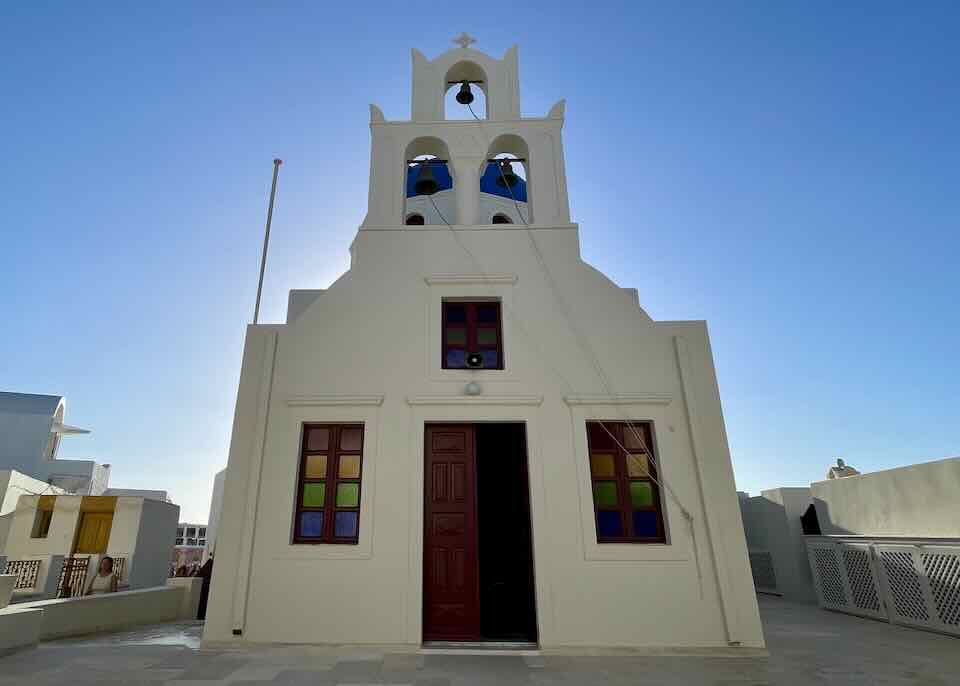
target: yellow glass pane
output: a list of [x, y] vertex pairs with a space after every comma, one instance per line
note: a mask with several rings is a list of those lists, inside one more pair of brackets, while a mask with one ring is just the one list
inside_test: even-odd
[[342, 479], [355, 479], [360, 477], [361, 459], [359, 455], [341, 455], [339, 459], [339, 477]]
[[594, 454], [590, 456], [591, 466], [591, 470], [594, 477], [615, 477], [614, 456], [609, 454]]
[[628, 476], [633, 477], [643, 477], [648, 476], [649, 470], [648, 457], [644, 454], [627, 454], [627, 466]]
[[305, 474], [306, 478], [313, 479], [322, 479], [326, 478], [327, 468], [327, 455], [306, 455]]

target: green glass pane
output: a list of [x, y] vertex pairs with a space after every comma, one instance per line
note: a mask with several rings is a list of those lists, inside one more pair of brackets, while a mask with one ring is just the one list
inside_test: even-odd
[[616, 507], [618, 502], [617, 495], [617, 489], [616, 482], [595, 482], [593, 485], [595, 504], [602, 507]]
[[496, 329], [490, 328], [483, 328], [477, 330], [477, 343], [483, 345], [496, 345], [497, 341], [497, 333]]
[[608, 477], [611, 478], [615, 477], [614, 456], [609, 454], [595, 454], [590, 456], [592, 475], [596, 478]]
[[355, 479], [360, 477], [360, 471], [361, 459], [359, 455], [341, 455], [339, 459], [339, 477], [345, 479]]
[[466, 345], [466, 330], [462, 328], [447, 328], [447, 343], [450, 345]]
[[337, 507], [355, 507], [359, 506], [359, 484], [353, 483], [339, 484], [337, 488], [336, 503]]
[[644, 454], [627, 454], [627, 469], [629, 477], [644, 477], [648, 476], [649, 472], [648, 457]]
[[303, 506], [308, 507], [321, 507], [324, 505], [325, 487], [325, 482], [313, 483], [304, 484], [303, 493]]
[[643, 481], [632, 481], [630, 484], [631, 501], [634, 507], [653, 506], [653, 495], [652, 486], [649, 482]]
[[305, 476], [310, 479], [322, 479], [326, 477], [327, 461], [327, 455], [306, 455]]

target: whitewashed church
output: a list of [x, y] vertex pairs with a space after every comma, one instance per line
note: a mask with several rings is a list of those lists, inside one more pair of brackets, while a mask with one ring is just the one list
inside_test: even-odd
[[[579, 227], [570, 218], [563, 149], [564, 101], [541, 117], [521, 117], [517, 49], [497, 59], [470, 48], [471, 38], [462, 35], [459, 46], [431, 60], [414, 49], [411, 120], [389, 122], [375, 105], [370, 106], [371, 154], [368, 213], [351, 246], [351, 268], [328, 289], [291, 291], [286, 324], [250, 326], [247, 331], [204, 640], [211, 642], [436, 645], [488, 642], [553, 650], [600, 648], [763, 647], [763, 643], [708, 335], [704, 321], [653, 321], [641, 307], [636, 290], [618, 286], [579, 257]], [[453, 88], [457, 114], [445, 98]]]

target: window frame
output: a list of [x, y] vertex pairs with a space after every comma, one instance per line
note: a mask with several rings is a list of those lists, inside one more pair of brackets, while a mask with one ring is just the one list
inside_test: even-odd
[[[485, 350], [495, 350], [497, 354], [497, 365], [478, 369], [496, 371], [505, 369], [503, 345], [503, 309], [501, 299], [465, 299], [441, 299], [441, 370], [463, 370], [474, 371], [473, 367], [448, 365], [447, 355], [450, 350], [464, 350], [464, 356], [474, 352], [481, 353]], [[480, 306], [488, 307], [493, 305], [496, 309], [496, 326], [478, 322], [477, 311]], [[451, 326], [448, 320], [448, 306], [464, 306], [466, 313], [466, 320], [463, 324], [455, 323]], [[482, 329], [492, 329], [496, 331], [497, 341], [495, 345], [478, 343], [478, 332]], [[463, 329], [465, 333], [465, 344], [448, 343], [449, 329]]]
[[52, 509], [38, 507], [35, 513], [34, 522], [31, 532], [31, 539], [44, 539], [48, 537], [53, 515], [54, 514]]
[[[592, 500], [594, 528], [597, 544], [623, 543], [636, 544], [665, 544], [667, 539], [662, 500], [657, 480], [659, 480], [658, 461], [654, 437], [654, 421], [629, 421], [640, 432], [647, 449], [624, 450], [629, 447], [624, 435], [628, 423], [624, 421], [611, 421], [596, 419], [587, 419], [585, 425], [587, 444], [587, 458], [590, 481], [590, 493]], [[657, 535], [652, 537], [634, 535], [633, 511], [652, 511], [656, 514]], [[600, 511], [619, 512], [623, 536], [600, 535], [599, 516]], [[634, 506], [631, 499], [630, 482], [648, 482], [652, 491], [652, 506]], [[617, 507], [598, 505], [594, 484], [599, 482], [616, 483]], [[604, 455], [614, 453], [614, 474], [613, 478], [595, 475], [592, 458], [595, 453]], [[647, 477], [631, 477], [627, 471], [627, 454], [647, 454]], [[595, 447], [591, 435], [591, 425], [596, 425], [598, 431], [605, 435], [604, 426], [614, 435], [612, 448]]]
[[[297, 484], [293, 510], [292, 544], [316, 545], [320, 544], [347, 545], [359, 545], [360, 519], [362, 500], [362, 486], [364, 462], [365, 426], [364, 422], [304, 422], [302, 428]], [[350, 537], [336, 536], [335, 521], [337, 512], [357, 512], [357, 525], [355, 534]], [[301, 532], [301, 515], [305, 512], [323, 512], [323, 521], [320, 536], [303, 536]], [[357, 485], [357, 505], [353, 507], [341, 507], [336, 505], [336, 489], [341, 483]], [[310, 483], [324, 483], [324, 498], [322, 507], [303, 505], [304, 486]], [[326, 455], [326, 466], [324, 479], [306, 476], [307, 458], [312, 455]], [[360, 469], [355, 478], [340, 477], [339, 472], [340, 457], [345, 456], [358, 456]], [[325, 450], [308, 450], [308, 442], [311, 429], [327, 428], [329, 432]], [[348, 450], [340, 447], [340, 438], [344, 429], [360, 429], [360, 444], [358, 448]]]

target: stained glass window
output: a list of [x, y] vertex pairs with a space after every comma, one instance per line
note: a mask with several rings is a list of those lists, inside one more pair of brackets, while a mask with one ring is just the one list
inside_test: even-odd
[[303, 438], [293, 539], [294, 543], [339, 543], [354, 544], [358, 542], [361, 489], [363, 425], [356, 424], [342, 425], [325, 424], [321, 425], [305, 425]]
[[654, 451], [652, 422], [589, 421], [586, 427], [598, 543], [662, 543], [666, 541], [656, 470], [657, 460]]
[[467, 369], [467, 360], [470, 353], [478, 353], [482, 360], [484, 369], [504, 369], [502, 341], [501, 306], [499, 302], [493, 301], [470, 302], [452, 301], [443, 301], [442, 306], [442, 366], [446, 369]]

